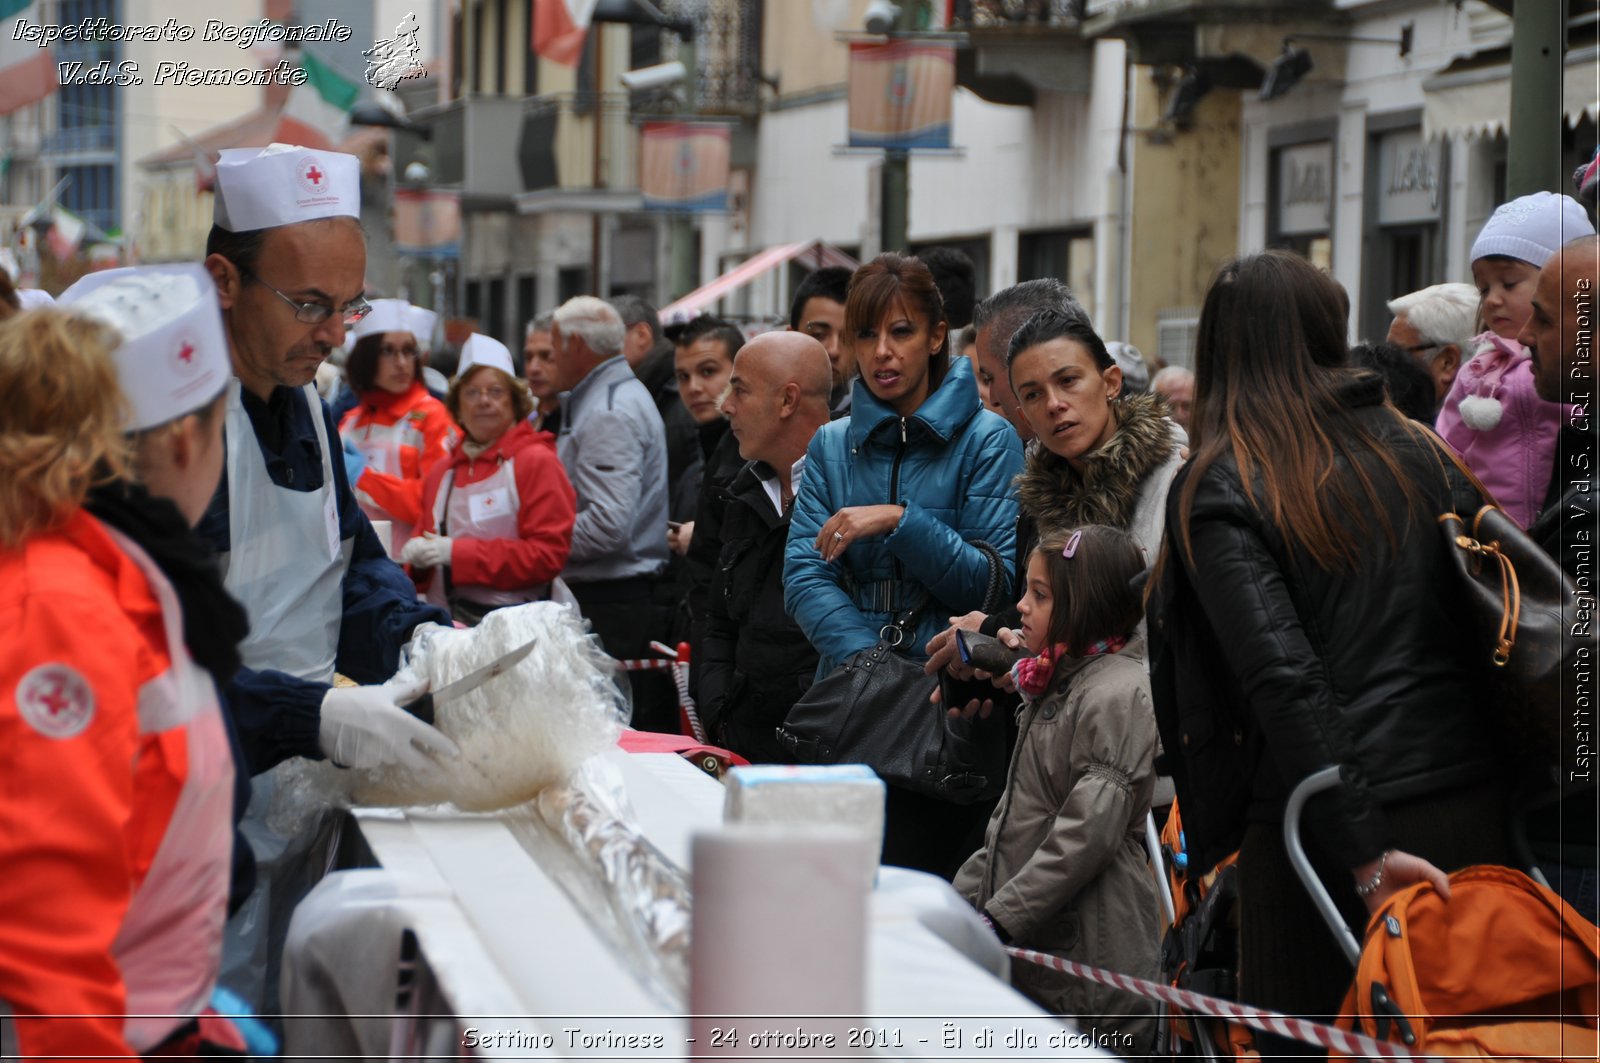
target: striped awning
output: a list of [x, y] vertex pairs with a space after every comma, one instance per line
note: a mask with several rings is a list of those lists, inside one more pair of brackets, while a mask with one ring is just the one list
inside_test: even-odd
[[773, 246], [759, 252], [707, 284], [672, 303], [659, 311], [662, 325], [671, 325], [687, 321], [699, 315], [718, 300], [748, 284], [769, 271], [796, 259], [813, 269], [832, 265], [854, 270], [859, 263], [850, 256], [819, 239]]

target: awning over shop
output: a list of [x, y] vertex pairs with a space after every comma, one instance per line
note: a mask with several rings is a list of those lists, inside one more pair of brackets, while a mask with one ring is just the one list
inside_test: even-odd
[[691, 320], [723, 297], [743, 287], [768, 272], [795, 259], [812, 269], [833, 266], [855, 269], [858, 264], [851, 256], [820, 240], [810, 240], [771, 247], [759, 252], [707, 284], [677, 300], [660, 311], [660, 318], [664, 326]]
[[[1507, 130], [1510, 110], [1510, 48], [1500, 48], [1461, 59], [1424, 82], [1423, 134], [1425, 138], [1494, 136]], [[1562, 90], [1562, 111], [1569, 126], [1576, 126], [1583, 118], [1600, 119], [1600, 92], [1597, 88], [1596, 72], [1600, 49], [1592, 47], [1570, 51], [1566, 57]]]

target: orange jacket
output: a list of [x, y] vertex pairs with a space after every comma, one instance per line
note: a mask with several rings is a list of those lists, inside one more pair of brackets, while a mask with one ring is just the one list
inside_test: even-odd
[[432, 396], [419, 380], [407, 391], [398, 395], [376, 389], [362, 395], [360, 403], [346, 414], [339, 427], [340, 437], [365, 453], [369, 463], [353, 488], [369, 518], [394, 520], [410, 527], [418, 523], [422, 509], [423, 482], [429, 470], [446, 456], [460, 436], [460, 430], [444, 405]]
[[61, 528], [0, 552], [0, 730], [0, 1031], [13, 1037], [22, 1057], [135, 1055], [170, 1035], [184, 1019], [135, 1019], [130, 1014], [194, 1015], [209, 997], [218, 965], [228, 886], [233, 769], [213, 686], [183, 650], [175, 595], [142, 552], [81, 511]]

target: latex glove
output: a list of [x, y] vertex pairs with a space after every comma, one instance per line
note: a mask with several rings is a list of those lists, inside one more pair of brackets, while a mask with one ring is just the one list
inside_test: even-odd
[[402, 549], [401, 561], [421, 570], [450, 564], [452, 544], [450, 537], [428, 533], [423, 536], [409, 540]]
[[367, 465], [367, 457], [351, 443], [345, 442], [343, 449], [343, 454], [348, 483], [354, 487]]
[[400, 763], [414, 770], [427, 771], [438, 766], [430, 754], [450, 757], [459, 756], [459, 747], [445, 735], [399, 707], [428, 692], [428, 680], [419, 678], [404, 682], [392, 682], [381, 685], [330, 689], [322, 701], [319, 741], [323, 753], [337, 764], [353, 768], [371, 768]]

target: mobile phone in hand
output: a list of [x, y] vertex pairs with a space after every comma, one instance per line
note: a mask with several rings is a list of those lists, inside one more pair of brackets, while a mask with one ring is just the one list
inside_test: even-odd
[[955, 632], [958, 655], [963, 663], [997, 676], [1007, 674], [1014, 664], [1028, 655], [1027, 651], [1011, 649], [995, 637], [959, 629]]

